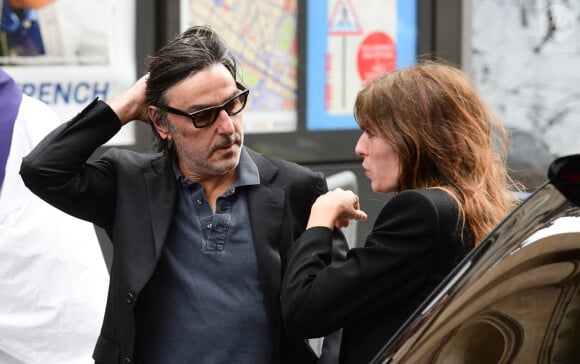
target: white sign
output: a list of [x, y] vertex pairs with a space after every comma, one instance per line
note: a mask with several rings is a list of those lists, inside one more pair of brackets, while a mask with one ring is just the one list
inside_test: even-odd
[[[0, 64], [15, 80], [25, 93], [44, 102], [54, 109], [63, 121], [69, 120], [85, 106], [97, 97], [106, 100], [120, 93], [134, 83], [136, 78], [135, 53], [135, 0], [114, 1], [110, 0], [56, 0], [40, 8], [19, 10], [19, 16], [11, 17], [12, 22], [2, 24], [3, 51], [0, 55]], [[135, 127], [130, 123], [107, 144], [112, 145], [128, 145], [135, 144]]]

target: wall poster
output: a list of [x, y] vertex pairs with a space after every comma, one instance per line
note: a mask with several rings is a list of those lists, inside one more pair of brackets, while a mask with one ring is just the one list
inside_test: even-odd
[[[18, 3], [10, 0], [1, 0], [3, 4], [0, 34], [0, 66], [15, 79], [25, 93], [44, 102], [54, 109], [63, 121], [69, 120], [96, 97], [106, 100], [121, 92], [134, 83], [136, 78], [135, 51], [135, 0], [116, 1], [110, 0], [27, 0], [28, 8], [16, 8]], [[135, 128], [133, 123], [126, 125], [107, 145], [128, 145], [135, 144]]]
[[472, 1], [472, 34], [471, 45], [472, 75], [480, 93], [512, 132], [512, 150], [520, 152], [517, 159], [540, 170], [543, 182], [546, 169], [552, 157], [580, 153], [580, 123], [577, 118], [580, 113], [580, 72], [580, 0], [543, 0], [508, 2], [501, 0]]
[[417, 0], [308, 0], [307, 5], [307, 73], [306, 78], [307, 100], [306, 129], [310, 131], [358, 129], [352, 113], [357, 92], [369, 81], [380, 74], [414, 64], [417, 56]]
[[238, 0], [223, 1], [209, 0], [181, 0], [181, 30], [193, 25], [210, 25], [220, 34], [234, 51], [240, 64], [240, 74], [243, 82], [251, 91], [244, 119], [244, 133], [286, 133], [296, 131], [297, 125], [296, 99], [298, 50], [297, 41], [297, 0], [242, 1]]

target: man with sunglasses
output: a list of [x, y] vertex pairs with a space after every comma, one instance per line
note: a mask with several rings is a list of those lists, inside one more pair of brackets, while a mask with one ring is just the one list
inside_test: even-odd
[[[318, 196], [328, 190], [322, 176], [296, 164], [259, 154], [243, 145], [242, 113], [250, 93], [237, 79], [236, 61], [218, 35], [208, 27], [192, 27], [179, 35], [153, 56], [146, 75], [127, 91], [107, 102], [96, 100], [68, 123], [52, 132], [22, 161], [21, 174], [27, 186], [38, 195], [66, 212], [97, 224], [105, 230], [113, 243], [113, 258], [107, 308], [101, 332], [93, 356], [98, 363], [315, 363], [316, 357], [306, 341], [290, 337], [283, 329], [280, 308], [280, 284], [286, 261], [287, 249], [305, 228], [311, 205]], [[115, 135], [123, 125], [133, 120], [147, 121], [152, 126], [157, 153], [143, 154], [116, 149], [108, 150], [99, 160], [87, 161], [95, 150]], [[336, 244], [345, 249], [346, 243], [341, 233], [337, 231]]]

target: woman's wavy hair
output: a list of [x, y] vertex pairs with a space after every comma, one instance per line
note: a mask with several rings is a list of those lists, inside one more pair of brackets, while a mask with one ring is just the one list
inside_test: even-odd
[[401, 172], [398, 179], [399, 190], [418, 188], [438, 188], [447, 191], [458, 205], [461, 226], [467, 224], [476, 244], [481, 240], [514, 208], [518, 201], [510, 190], [521, 188], [509, 176], [505, 158], [509, 142], [508, 135], [500, 120], [485, 104], [462, 71], [452, 66], [433, 61], [421, 61], [416, 65], [386, 74], [369, 84], [359, 92], [355, 105], [355, 117], [361, 129], [373, 131], [390, 143], [400, 157]]
[[[166, 90], [192, 75], [214, 64], [223, 64], [237, 82], [237, 61], [226, 45], [222, 38], [209, 26], [192, 26], [177, 36], [155, 54], [149, 58], [148, 70], [149, 76], [147, 81], [146, 96], [147, 105], [167, 105]], [[155, 137], [155, 147], [158, 152], [168, 152], [171, 147], [168, 141], [160, 137], [153, 123], [149, 122]], [[166, 113], [160, 110], [159, 118], [162, 124], [168, 122]]]

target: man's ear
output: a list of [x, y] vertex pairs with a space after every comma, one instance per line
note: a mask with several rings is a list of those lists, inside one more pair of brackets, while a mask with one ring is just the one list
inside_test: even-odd
[[148, 106], [147, 110], [149, 118], [153, 124], [157, 132], [162, 139], [170, 139], [170, 135], [168, 127], [163, 123], [161, 122], [160, 113], [158, 109], [153, 106]]

